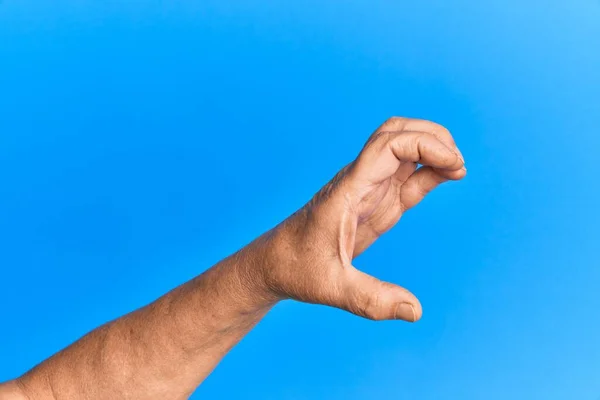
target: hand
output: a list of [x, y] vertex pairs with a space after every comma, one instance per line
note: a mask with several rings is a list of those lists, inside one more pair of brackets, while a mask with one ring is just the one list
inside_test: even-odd
[[289, 298], [337, 307], [374, 320], [393, 319], [415, 321], [421, 317], [421, 307], [415, 296], [398, 286], [380, 281], [355, 269], [351, 261], [398, 221], [403, 213], [415, 205], [431, 190], [444, 181], [462, 179], [465, 175], [464, 162], [447, 129], [430, 122], [393, 117], [382, 125], [370, 138], [356, 160], [344, 168], [301, 209], [274, 229], [193, 279], [169, 292], [151, 304], [104, 325], [39, 365], [14, 382], [0, 385], [0, 398], [108, 398], [187, 398], [225, 355], [268, 311], [280, 299]]
[[466, 174], [463, 158], [448, 130], [433, 122], [403, 118], [391, 118], [375, 131], [355, 160], [344, 168], [301, 209], [277, 228], [274, 235], [279, 262], [270, 266], [263, 274], [270, 290], [281, 298], [290, 298], [306, 302], [330, 305], [373, 320], [398, 319], [416, 322], [421, 316], [422, 310], [418, 299], [405, 289], [393, 284], [381, 281], [358, 270], [352, 264], [352, 260], [372, 244], [375, 240], [398, 222], [404, 212], [416, 205], [430, 191], [445, 181], [462, 179]]

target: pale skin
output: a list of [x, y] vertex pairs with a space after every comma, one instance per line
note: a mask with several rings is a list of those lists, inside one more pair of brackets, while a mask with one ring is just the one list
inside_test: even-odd
[[415, 296], [402, 287], [379, 280], [356, 269], [351, 262], [380, 236], [396, 224], [404, 212], [416, 205], [432, 190], [445, 181], [462, 179], [466, 174], [463, 158], [448, 130], [434, 122], [396, 117], [388, 120], [373, 133], [356, 159], [347, 165], [302, 208], [274, 228], [192, 280], [180, 286], [148, 305], [98, 328], [17, 379], [0, 385], [0, 400], [54, 400], [95, 399], [178, 400], [187, 399], [230, 350], [281, 300], [290, 299], [336, 307], [373, 320], [397, 319], [414, 322], [422, 317], [421, 305]]

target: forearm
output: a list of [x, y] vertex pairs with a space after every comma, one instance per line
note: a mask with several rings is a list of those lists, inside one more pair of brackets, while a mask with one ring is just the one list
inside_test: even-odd
[[273, 243], [275, 234], [267, 234], [259, 238], [242, 250], [222, 261], [198, 277], [175, 289], [149, 305], [99, 328], [29, 372], [18, 381], [32, 400], [43, 399], [186, 399], [213, 369], [224, 355], [261, 319], [279, 299], [267, 289], [261, 273], [279, 258]]
[[[407, 210], [415, 206], [426, 194], [445, 181], [462, 179], [465, 175], [464, 161], [449, 132], [442, 126], [426, 121], [392, 117], [375, 131], [355, 161], [341, 171], [303, 208], [279, 226], [195, 279], [174, 290], [150, 305], [99, 328], [9, 385], [0, 386], [0, 398], [6, 398], [5, 392], [14, 397], [21, 387], [29, 400], [62, 399], [186, 399], [223, 357], [268, 311], [281, 297], [337, 307], [373, 320], [398, 319], [415, 322], [422, 316], [419, 300], [404, 288], [375, 278], [356, 269], [351, 261], [395, 224]], [[402, 259], [400, 251], [393, 257]]]

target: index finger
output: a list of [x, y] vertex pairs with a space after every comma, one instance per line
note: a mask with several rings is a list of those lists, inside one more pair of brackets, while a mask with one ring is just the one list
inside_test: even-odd
[[371, 183], [378, 183], [392, 176], [398, 169], [403, 162], [417, 163], [445, 170], [460, 170], [464, 164], [460, 157], [434, 136], [426, 132], [411, 132], [401, 131], [399, 132], [379, 132], [377, 136], [365, 146], [356, 163], [356, 172], [359, 178], [364, 179]]
[[450, 149], [454, 151], [464, 160], [462, 154], [458, 148], [452, 135], [448, 129], [442, 125], [435, 122], [421, 119], [398, 117], [391, 117], [378, 129], [383, 130], [397, 131], [397, 130], [426, 132], [432, 134], [448, 147]]

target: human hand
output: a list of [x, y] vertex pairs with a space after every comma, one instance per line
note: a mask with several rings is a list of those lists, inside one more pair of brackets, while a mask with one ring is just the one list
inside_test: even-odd
[[444, 181], [462, 179], [465, 175], [464, 162], [447, 129], [430, 122], [392, 117], [372, 135], [357, 158], [342, 170], [301, 209], [281, 224], [231, 256], [148, 305], [102, 326], [30, 371], [16, 381], [0, 385], [0, 398], [30, 399], [71, 398], [187, 398], [223, 357], [268, 311], [277, 300], [288, 298], [337, 307], [374, 320], [393, 319], [416, 321], [421, 317], [421, 306], [415, 296], [399, 286], [381, 281], [358, 270], [352, 264], [352, 260], [398, 221], [403, 213], [415, 205], [430, 191]]
[[402, 287], [379, 280], [356, 269], [351, 261], [398, 222], [403, 213], [421, 201], [427, 193], [445, 181], [463, 179], [466, 174], [463, 158], [448, 130], [434, 122], [396, 117], [388, 120], [373, 133], [356, 159], [344, 168], [301, 209], [278, 227], [274, 236], [278, 262], [270, 265], [263, 275], [270, 290], [280, 298], [290, 298], [306, 302], [334, 306], [373, 320], [400, 319], [413, 322], [422, 316], [421, 305], [415, 296]]

